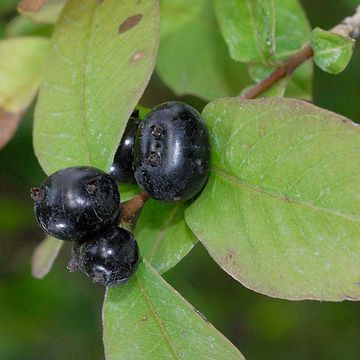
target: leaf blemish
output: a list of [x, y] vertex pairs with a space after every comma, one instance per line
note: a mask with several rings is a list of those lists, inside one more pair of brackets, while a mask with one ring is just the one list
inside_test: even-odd
[[137, 51], [139, 52], [135, 52], [132, 58], [132, 62], [136, 62], [144, 58], [145, 57], [145, 53], [142, 51]]
[[141, 20], [143, 16], [142, 14], [137, 14], [132, 16], [131, 16], [126, 19], [120, 24], [119, 29], [119, 34], [124, 33], [138, 24]]
[[148, 320], [147, 314], [146, 316], [145, 314], [142, 318], [143, 323], [144, 322]]

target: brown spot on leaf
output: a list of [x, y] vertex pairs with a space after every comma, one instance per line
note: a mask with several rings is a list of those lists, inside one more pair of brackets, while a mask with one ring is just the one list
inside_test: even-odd
[[136, 62], [144, 58], [145, 57], [145, 53], [142, 51], [137, 51], [139, 52], [135, 52], [132, 58], [132, 62]]
[[36, 12], [40, 11], [43, 6], [45, 5], [48, 0], [22, 0], [18, 5], [18, 9], [19, 11], [30, 12]]
[[6, 145], [7, 143], [13, 136], [21, 119], [21, 114], [8, 112], [0, 108], [0, 149]]
[[119, 27], [119, 34], [123, 33], [127, 31], [137, 25], [141, 20], [143, 16], [142, 14], [137, 14], [132, 16], [131, 16], [124, 20]]
[[143, 322], [148, 320], [147, 314], [146, 316], [145, 314], [142, 318], [142, 320]]

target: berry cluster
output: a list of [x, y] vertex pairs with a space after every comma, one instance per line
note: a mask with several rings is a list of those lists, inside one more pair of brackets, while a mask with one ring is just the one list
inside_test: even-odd
[[117, 226], [120, 206], [120, 195], [117, 184], [122, 182], [137, 183], [154, 199], [166, 201], [185, 201], [194, 197], [203, 187], [208, 177], [210, 166], [210, 148], [208, 131], [199, 113], [191, 106], [178, 102], [168, 102], [154, 108], [143, 121], [139, 120], [137, 110], [133, 113], [129, 120], [108, 174], [96, 168], [85, 166], [79, 166], [62, 169], [49, 176], [40, 187], [31, 190], [31, 195], [34, 201], [34, 210], [37, 221], [44, 231], [54, 237], [62, 240], [73, 241], [72, 256], [69, 266], [70, 271], [81, 270], [95, 282], [107, 286], [126, 282], [134, 272], [139, 259], [139, 252], [136, 240], [130, 232]]

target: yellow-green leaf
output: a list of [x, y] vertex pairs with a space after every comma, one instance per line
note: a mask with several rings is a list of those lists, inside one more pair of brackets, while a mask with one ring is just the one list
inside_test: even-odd
[[145, 205], [140, 214], [136, 227], [135, 236], [138, 241], [142, 256], [148, 260], [155, 269], [161, 273], [165, 272], [177, 264], [182, 258], [186, 256], [193, 247], [197, 240], [185, 222], [184, 215], [185, 205], [180, 202], [174, 204], [161, 202], [154, 200], [149, 200]]
[[243, 359], [241, 353], [179, 294], [169, 285], [161, 277], [145, 260], [139, 267], [132, 279], [125, 285], [108, 288], [103, 309], [103, 317], [105, 356], [107, 360], [113, 360], [124, 359], [128, 360], [143, 359], [159, 360], [166, 359], [210, 359], [223, 360]]
[[36, 278], [41, 279], [47, 275], [51, 268], [55, 260], [58, 255], [60, 250], [64, 243], [64, 242], [54, 238], [47, 236], [35, 249], [32, 258], [32, 275]]
[[241, 100], [228, 98], [212, 102], [204, 109], [203, 114], [211, 133], [212, 145], [212, 172], [208, 183], [201, 195], [186, 211], [186, 221], [194, 233], [221, 267], [246, 286], [254, 290], [271, 296], [292, 299], [312, 299], [340, 301], [344, 299], [360, 299], [360, 160], [360, 127], [345, 118], [302, 101], [286, 99]]
[[1, 80], [0, 85], [0, 148], [6, 144], [11, 138], [15, 131], [23, 113], [32, 102], [36, 94], [42, 78], [42, 69], [44, 61], [49, 49], [49, 40], [36, 37], [20, 37], [15, 39], [8, 39], [0, 41], [0, 76]]
[[315, 28], [312, 33], [312, 38], [311, 42], [314, 53], [314, 61], [316, 65], [324, 71], [333, 74], [338, 74], [346, 68], [352, 56], [355, 44], [354, 40], [332, 32], [323, 30], [319, 28]]
[[77, 1], [69, 0], [55, 28], [44, 81], [41, 88], [35, 114], [34, 135], [35, 152], [45, 172], [50, 173], [64, 167], [78, 165], [91, 165], [107, 171], [111, 164], [127, 121], [143, 92], [153, 70], [158, 45], [159, 21], [158, 0], [141, 1], [113, 0], [102, 1], [92, 0]]
[[64, 7], [67, 0], [22, 0], [18, 5], [18, 11], [24, 16], [35, 22], [41, 23], [52, 24], [56, 23]]

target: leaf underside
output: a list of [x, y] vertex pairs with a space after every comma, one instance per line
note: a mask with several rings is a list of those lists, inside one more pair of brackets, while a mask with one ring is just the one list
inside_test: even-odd
[[64, 243], [64, 242], [54, 238], [47, 236], [35, 249], [32, 258], [32, 275], [36, 278], [42, 279], [48, 274], [50, 270]]
[[177, 264], [182, 258], [186, 256], [193, 247], [197, 240], [185, 222], [184, 215], [185, 205], [180, 202], [174, 204], [170, 203], [165, 203], [150, 199], [142, 210], [136, 226], [135, 236], [140, 246], [141, 254], [157, 271], [161, 273], [165, 272]]
[[291, 299], [312, 299], [337, 301], [360, 298], [360, 180], [360, 163], [358, 158], [360, 150], [359, 126], [342, 117], [299, 100], [281, 99], [242, 100], [227, 98], [210, 103], [202, 112], [211, 133], [212, 145], [212, 172], [208, 183], [201, 195], [186, 211], [186, 221], [194, 233], [221, 267], [247, 287], [270, 296]]
[[139, 266], [137, 271], [129, 283], [121, 286], [108, 288], [105, 298], [103, 313], [105, 356], [107, 360], [126, 359], [130, 360], [135, 359], [208, 359], [244, 359], [239, 351], [184, 299], [169, 285], [160, 276], [145, 260]]

